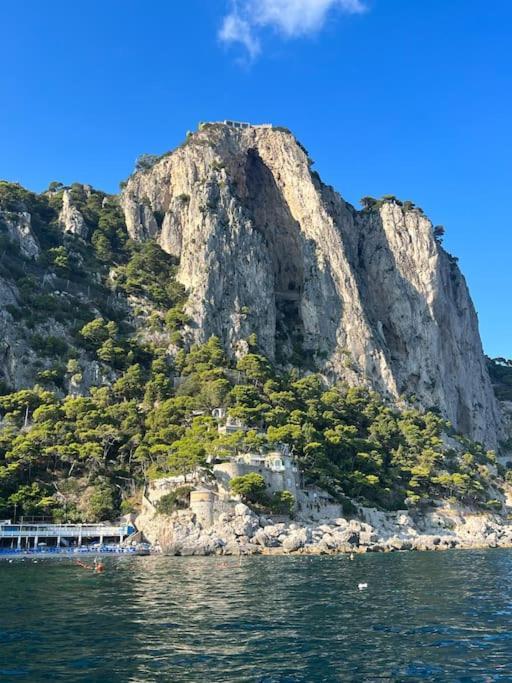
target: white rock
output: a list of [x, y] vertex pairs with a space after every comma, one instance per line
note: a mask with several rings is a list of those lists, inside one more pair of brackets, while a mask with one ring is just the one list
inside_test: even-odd
[[282, 542], [283, 549], [287, 552], [293, 552], [303, 547], [311, 540], [311, 531], [307, 528], [300, 528], [291, 531]]
[[62, 201], [62, 208], [59, 217], [59, 222], [64, 230], [64, 231], [78, 236], [84, 239], [87, 238], [89, 230], [82, 215], [78, 209], [73, 205], [70, 192], [66, 188], [63, 192]]
[[251, 516], [255, 513], [245, 504], [243, 503], [239, 503], [235, 505], [234, 512], [236, 516]]

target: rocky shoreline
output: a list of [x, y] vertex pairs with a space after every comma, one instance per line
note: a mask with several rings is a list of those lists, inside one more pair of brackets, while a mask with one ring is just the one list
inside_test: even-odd
[[483, 548], [512, 547], [512, 524], [498, 515], [444, 509], [414, 516], [408, 512], [387, 513], [364, 507], [359, 519], [337, 518], [320, 522], [276, 521], [268, 517], [258, 515], [243, 503], [239, 503], [229, 512], [222, 513], [214, 524], [207, 528], [203, 527], [189, 510], [175, 513], [171, 516], [142, 514], [137, 520], [137, 527], [151, 543], [159, 545], [164, 554], [182, 556], [281, 554], [321, 554], [440, 550], [456, 548]]

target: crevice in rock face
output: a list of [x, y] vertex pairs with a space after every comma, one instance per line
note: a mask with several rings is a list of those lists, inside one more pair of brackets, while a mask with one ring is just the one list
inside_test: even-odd
[[304, 266], [303, 241], [299, 225], [293, 217], [271, 172], [262, 160], [256, 149], [250, 149], [247, 154], [245, 167], [246, 195], [243, 199], [252, 219], [255, 229], [262, 235], [265, 246], [271, 259], [273, 269], [276, 316], [276, 353], [282, 360], [294, 354], [301, 354], [304, 335], [304, 326], [301, 314], [301, 301], [304, 290]]
[[461, 393], [460, 389], [457, 389], [458, 398], [457, 405], [457, 425], [459, 430], [466, 434], [471, 432], [471, 414], [470, 410], [465, 401]]

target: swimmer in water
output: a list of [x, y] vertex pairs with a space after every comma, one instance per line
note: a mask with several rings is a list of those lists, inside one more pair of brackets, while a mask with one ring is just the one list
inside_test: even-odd
[[103, 573], [105, 568], [103, 563], [97, 558], [95, 558], [93, 565], [89, 565], [85, 563], [78, 560], [76, 562], [77, 565], [83, 568], [88, 570], [92, 570], [96, 573]]
[[77, 566], [79, 566], [85, 569], [91, 570], [93, 567], [84, 563], [83, 561], [77, 560], [76, 562]]
[[102, 573], [104, 570], [104, 564], [99, 559], [95, 558], [94, 563], [94, 571], [97, 573]]

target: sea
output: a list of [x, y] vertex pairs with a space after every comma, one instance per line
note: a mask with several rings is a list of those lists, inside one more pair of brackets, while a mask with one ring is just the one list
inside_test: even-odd
[[110, 557], [104, 560], [106, 570], [99, 575], [75, 563], [71, 557], [0, 560], [0, 681], [72, 681], [131, 682], [164, 681], [286, 683], [332, 681], [512, 681], [512, 550], [487, 550], [355, 555], [315, 556], [203, 557]]

